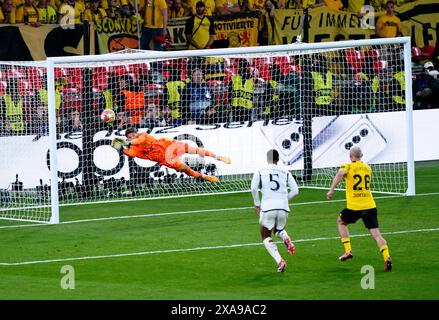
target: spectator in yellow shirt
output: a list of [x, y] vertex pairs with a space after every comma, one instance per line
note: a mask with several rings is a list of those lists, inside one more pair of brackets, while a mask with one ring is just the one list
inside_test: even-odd
[[14, 7], [15, 7], [16, 10], [19, 6], [24, 4], [25, 2], [25, 0], [13, 0], [12, 2]]
[[57, 14], [55, 8], [54, 8], [49, 4], [49, 0], [39, 0], [37, 7], [39, 17], [39, 21], [43, 24], [53, 24], [57, 23]]
[[[205, 15], [207, 16], [211, 16], [216, 13], [216, 5], [215, 0], [201, 0], [205, 5]], [[196, 3], [200, 0], [189, 0], [188, 3], [188, 9], [191, 13], [195, 15], [196, 13]]]
[[213, 20], [209, 17], [205, 16], [204, 12], [205, 6], [203, 2], [197, 1], [196, 7], [197, 13], [189, 18], [186, 22], [185, 29], [185, 33], [188, 45], [189, 50], [203, 49], [207, 49], [211, 47], [214, 41], [215, 36], [215, 32]]
[[[167, 34], [168, 12], [168, 7], [165, 0], [146, 0], [144, 14], [144, 24], [142, 30], [140, 42], [141, 49], [145, 50], [149, 50], [151, 49], [161, 51], [163, 50], [163, 46], [160, 40], [166, 38]], [[152, 49], [151, 46], [151, 41], [152, 43]]]
[[358, 14], [356, 15], [360, 14], [362, 8], [365, 4], [365, 0], [358, 0], [354, 1], [350, 0], [348, 6], [347, 11], [353, 13]]
[[34, 4], [34, 0], [25, 0], [25, 3], [17, 8], [16, 11], [15, 15], [16, 23], [22, 23], [29, 24], [33, 26], [37, 27], [41, 25], [41, 23], [39, 20], [39, 16], [37, 7]]
[[[134, 4], [134, 0], [115, 0], [112, 4], [112, 6], [119, 10], [120, 10], [123, 15], [128, 16], [130, 13], [131, 7], [134, 13], [135, 11]], [[102, 0], [100, 7], [108, 12], [108, 10], [110, 7], [110, 2], [112, 2], [112, 0]], [[139, 11], [143, 10], [144, 2], [143, 0], [137, 0], [138, 11]]]
[[3, 4], [0, 8], [0, 23], [5, 24], [15, 24], [15, 8], [13, 2], [13, 0], [3, 0]]
[[[248, 5], [249, 11], [260, 10], [258, 11], [263, 11], [265, 8], [265, 0], [248, 0]], [[243, 2], [244, 4], [244, 1]]]
[[107, 13], [104, 9], [100, 7], [101, 1], [102, 0], [92, 0], [90, 6], [90, 8], [86, 9], [84, 13], [84, 20], [95, 23], [98, 21], [100, 22], [105, 18], [107, 17]]
[[394, 5], [395, 7], [394, 1], [390, 0], [386, 2], [386, 14], [379, 17], [376, 23], [375, 30], [377, 36], [381, 38], [385, 38], [392, 37], [402, 36], [400, 19], [394, 15]]
[[345, 10], [344, 6], [341, 0], [319, 0], [317, 3], [310, 6], [311, 7], [313, 8], [321, 6], [325, 6], [325, 5], [332, 10], [337, 11]]
[[182, 5], [182, 0], [174, 0], [172, 6], [169, 11], [169, 18], [179, 18], [187, 16], [189, 13]]
[[[129, 7], [127, 4], [122, 5], [120, 1], [116, 0], [108, 0], [107, 2], [108, 6], [105, 10], [108, 18], [113, 19], [121, 18], [124, 16], [130, 16], [130, 12]], [[127, 3], [128, 2], [123, 2], [126, 3]]]

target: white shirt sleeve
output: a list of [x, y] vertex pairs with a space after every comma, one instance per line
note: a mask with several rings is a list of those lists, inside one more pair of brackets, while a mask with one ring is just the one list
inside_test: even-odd
[[290, 172], [288, 172], [287, 181], [288, 181], [287, 184], [290, 189], [289, 193], [288, 194], [288, 199], [290, 200], [297, 195], [298, 195], [299, 191], [297, 184], [294, 178]]
[[260, 175], [259, 171], [254, 173], [251, 184], [251, 191], [253, 198], [255, 207], [256, 206], [260, 206], [259, 190], [260, 180]]

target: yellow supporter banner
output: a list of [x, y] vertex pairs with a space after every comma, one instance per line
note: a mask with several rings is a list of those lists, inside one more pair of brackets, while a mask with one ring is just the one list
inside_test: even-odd
[[216, 35], [215, 40], [229, 40], [230, 44], [229, 47], [239, 47], [258, 46], [259, 15], [252, 13], [241, 13], [243, 14], [230, 15], [230, 17], [219, 17], [215, 19], [215, 29]]
[[[215, 17], [214, 21], [215, 33], [215, 40], [229, 40], [230, 47], [241, 47], [258, 46], [259, 15], [254, 13], [239, 13], [223, 17]], [[105, 21], [109, 18], [95, 24], [92, 30], [95, 30], [100, 53], [108, 53], [130, 48], [134, 49], [138, 48], [138, 41], [137, 24], [135, 19], [122, 18], [110, 21]], [[184, 31], [188, 17], [168, 20], [168, 33], [172, 42], [171, 46], [167, 47], [167, 50], [187, 50], [186, 38]], [[139, 25], [142, 25], [141, 20]]]
[[[314, 42], [349, 40], [375, 38], [375, 32], [374, 27], [378, 17], [386, 12], [378, 12], [371, 16], [362, 18], [358, 18], [356, 14], [342, 11], [334, 11], [325, 6], [308, 9], [308, 38], [301, 41]], [[422, 0], [410, 3], [394, 8], [401, 21], [403, 36], [411, 36], [412, 40], [412, 45], [421, 46], [430, 43], [435, 43], [438, 38], [439, 22], [439, 0], [427, 1], [429, 0]], [[272, 26], [269, 29], [269, 42], [272, 44], [285, 44], [295, 42], [297, 36], [299, 32], [301, 22], [304, 18], [303, 10], [283, 9], [277, 9], [275, 13]]]
[[[214, 18], [215, 40], [228, 40], [230, 44], [229, 47], [237, 47], [258, 46], [258, 38], [259, 16], [254, 13], [240, 13], [227, 16]], [[180, 50], [187, 49], [186, 39], [184, 34], [186, 21], [187, 21], [188, 17], [184, 18], [170, 19], [168, 21], [168, 33], [173, 44], [169, 49], [172, 50]]]
[[[50, 56], [61, 56], [82, 55], [87, 53], [88, 48], [90, 48], [90, 53], [94, 53], [93, 38], [85, 42], [84, 30], [84, 25], [73, 25], [69, 28], [64, 29], [58, 25], [43, 25], [39, 27], [35, 27], [23, 24], [16, 24], [14, 25], [0, 25], [0, 39], [2, 39], [2, 45], [0, 48], [0, 60], [7, 61], [7, 60], [20, 61], [44, 60]], [[90, 43], [90, 47], [86, 46]]]
[[185, 26], [186, 22], [189, 18], [190, 17], [186, 17], [182, 18], [168, 19], [168, 33], [173, 44], [170, 48], [170, 50], [183, 50], [187, 49], [187, 45], [185, 36], [184, 31], [185, 33]]
[[111, 53], [130, 48], [133, 49], [138, 49], [138, 24], [140, 29], [142, 25], [142, 21], [137, 22], [137, 18], [133, 17], [130, 18], [125, 17], [121, 18], [118, 18], [114, 20], [107, 18], [96, 22], [92, 27], [92, 29], [96, 35], [99, 51], [99, 53]]
[[[215, 36], [215, 40], [229, 40], [230, 47], [243, 47], [258, 46], [259, 15], [255, 13], [239, 13], [223, 17], [214, 17]], [[95, 24], [94, 28], [98, 42], [99, 52], [104, 53], [114, 52], [129, 48], [134, 49], [138, 48], [138, 43], [137, 24], [135, 19], [124, 18], [109, 21], [105, 21], [109, 18]], [[173, 44], [166, 48], [166, 50], [187, 50], [186, 37], [184, 31], [188, 17], [168, 20], [168, 34]], [[142, 20], [138, 24], [142, 26]]]

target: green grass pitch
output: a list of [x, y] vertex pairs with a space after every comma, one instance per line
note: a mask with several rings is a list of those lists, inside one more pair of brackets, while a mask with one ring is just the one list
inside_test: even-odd
[[[61, 224], [49, 226], [9, 227], [18, 224], [0, 220], [0, 299], [125, 299], [216, 300], [253, 299], [276, 300], [320, 299], [439, 299], [439, 161], [416, 163], [416, 196], [409, 197], [375, 194], [381, 231], [388, 242], [395, 268], [390, 272], [384, 272], [382, 257], [361, 221], [350, 227], [352, 238], [354, 259], [342, 263], [336, 259], [344, 251], [337, 232], [336, 217], [344, 205], [344, 192], [337, 192], [334, 201], [325, 200], [326, 190], [302, 189], [293, 201], [287, 229], [296, 244], [296, 256], [290, 257], [282, 243], [277, 245], [288, 265], [284, 274], [276, 273], [274, 260], [270, 257], [261, 243], [258, 228], [258, 219], [253, 211], [251, 193], [128, 202], [94, 205], [61, 207]], [[65, 275], [61, 270], [66, 264], [74, 268], [74, 289], [62, 289], [61, 284]], [[374, 289], [363, 289], [361, 285], [363, 276], [370, 275], [361, 272], [362, 267], [368, 265], [374, 268]]]

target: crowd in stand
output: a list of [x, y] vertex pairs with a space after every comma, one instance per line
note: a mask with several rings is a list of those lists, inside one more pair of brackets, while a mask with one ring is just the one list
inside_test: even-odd
[[[141, 18], [149, 19], [145, 15], [148, 7], [152, 6], [153, 1], [158, 6], [165, 8], [167, 18], [175, 18], [184, 17], [191, 14], [196, 14], [196, 4], [199, 0], [0, 0], [0, 23], [6, 24], [27, 23], [36, 26], [43, 24], [53, 24], [62, 23], [62, 19], [68, 14], [74, 13], [75, 23], [80, 23], [86, 20], [90, 22], [106, 18], [113, 19], [124, 17], [134, 16], [139, 12]], [[326, 6], [334, 10], [341, 10], [361, 14], [362, 5], [372, 5], [377, 13], [385, 10], [387, 0], [302, 0], [200, 0], [206, 5], [206, 16], [225, 15], [241, 12], [278, 9], [301, 9], [305, 6], [311, 8]], [[398, 6], [408, 2], [414, 2], [414, 0], [394, 0]]]

